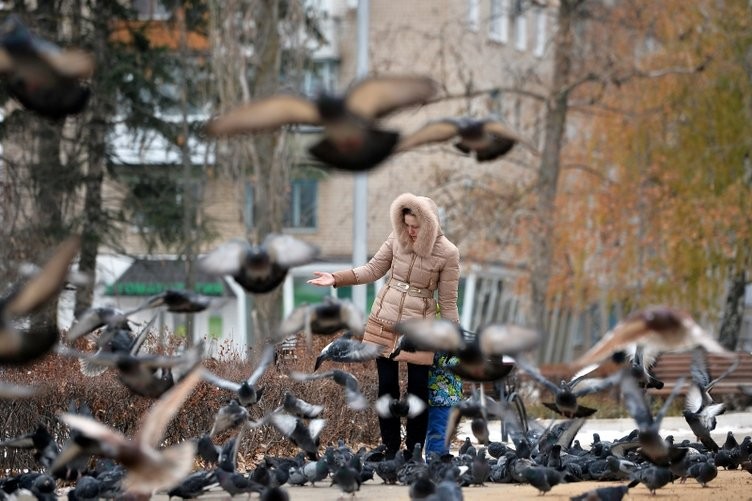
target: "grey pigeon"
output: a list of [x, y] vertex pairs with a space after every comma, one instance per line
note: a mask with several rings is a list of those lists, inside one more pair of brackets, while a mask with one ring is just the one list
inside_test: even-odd
[[263, 394], [263, 388], [257, 388], [257, 383], [274, 360], [275, 348], [273, 345], [266, 345], [262, 352], [260, 359], [255, 369], [247, 379], [239, 383], [234, 381], [230, 381], [221, 377], [206, 369], [202, 370], [201, 377], [208, 383], [234, 393], [238, 402], [242, 405], [246, 407], [257, 404]]
[[90, 96], [90, 89], [82, 83], [82, 79], [90, 77], [94, 68], [94, 57], [83, 50], [73, 49], [64, 50], [51, 42], [33, 33], [22, 22], [18, 16], [13, 15], [6, 18], [0, 29], [0, 73], [4, 78], [9, 94], [15, 98], [26, 108], [48, 118], [58, 120], [83, 110]]
[[426, 144], [441, 142], [455, 138], [459, 139], [453, 146], [464, 153], [474, 154], [477, 161], [481, 162], [494, 160], [507, 154], [516, 144], [522, 141], [519, 135], [492, 117], [481, 119], [466, 117], [452, 118], [454, 117], [431, 121], [415, 132], [402, 139], [398, 147], [398, 151], [405, 151]]
[[228, 241], [206, 254], [199, 262], [199, 268], [210, 274], [220, 276], [229, 275], [248, 292], [256, 294], [268, 293], [280, 285], [287, 275], [288, 269], [308, 263], [319, 254], [318, 248], [292, 236], [281, 234], [268, 234], [260, 245], [253, 245], [244, 240], [236, 239]]
[[309, 152], [320, 161], [337, 168], [353, 171], [370, 169], [388, 157], [394, 149], [399, 139], [399, 133], [381, 128], [378, 124], [377, 119], [405, 107], [424, 103], [436, 93], [436, 85], [430, 78], [416, 76], [378, 76], [364, 79], [356, 83], [343, 95], [322, 94], [312, 101], [303, 97], [288, 95], [275, 95], [246, 104], [210, 121], [206, 128], [209, 135], [220, 136], [273, 130], [287, 124], [306, 124], [323, 126], [324, 138], [309, 148]]

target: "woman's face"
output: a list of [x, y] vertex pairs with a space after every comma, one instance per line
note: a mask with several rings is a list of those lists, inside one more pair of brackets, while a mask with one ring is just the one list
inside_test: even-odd
[[411, 240], [414, 241], [417, 239], [418, 233], [420, 228], [420, 224], [418, 220], [415, 215], [409, 214], [404, 214], [404, 222]]

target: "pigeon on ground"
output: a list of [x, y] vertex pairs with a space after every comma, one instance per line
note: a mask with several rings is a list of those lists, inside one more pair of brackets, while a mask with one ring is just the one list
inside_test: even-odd
[[167, 494], [170, 498], [175, 497], [179, 497], [183, 499], [193, 499], [198, 498], [210, 490], [210, 488], [217, 484], [217, 476], [215, 471], [206, 471], [200, 470], [190, 474], [186, 477], [177, 485], [168, 491]]
[[263, 486], [253, 481], [241, 474], [236, 472], [230, 472], [220, 468], [216, 468], [214, 473], [222, 489], [233, 497], [242, 494], [248, 494], [250, 498], [250, 493], [255, 492], [259, 493], [263, 491]]
[[6, 83], [9, 94], [19, 101], [24, 107], [50, 119], [59, 120], [83, 110], [90, 96], [90, 89], [82, 84], [82, 80], [90, 77], [94, 69], [94, 59], [91, 54], [79, 49], [62, 49], [53, 43], [35, 34], [15, 15], [10, 15], [0, 27], [0, 74]]
[[718, 471], [714, 461], [711, 457], [705, 461], [697, 462], [689, 467], [687, 471], [689, 477], [693, 478], [704, 487], [707, 487], [708, 483], [717, 477]]
[[450, 117], [429, 122], [419, 129], [401, 140], [397, 148], [398, 151], [406, 151], [425, 144], [443, 142], [458, 137], [458, 141], [453, 145], [460, 151], [466, 154], [474, 154], [477, 162], [492, 161], [505, 155], [518, 143], [523, 142], [519, 135], [494, 118], [476, 119], [468, 117]]
[[576, 496], [570, 497], [571, 501], [621, 501], [628, 491], [631, 488], [639, 484], [639, 480], [634, 480], [628, 484], [619, 486], [597, 488]]
[[399, 139], [399, 132], [382, 129], [376, 120], [402, 108], [424, 103], [434, 96], [437, 86], [431, 79], [419, 76], [382, 76], [363, 79], [355, 84], [343, 95], [322, 94], [313, 100], [291, 95], [275, 95], [246, 104], [212, 120], [207, 124], [206, 131], [214, 137], [273, 130], [288, 124], [323, 125], [324, 138], [309, 148], [309, 152], [317, 159], [333, 167], [353, 171], [360, 171], [372, 168], [387, 158], [393, 151]]
[[241, 405], [247, 407], [258, 403], [263, 394], [263, 388], [257, 388], [256, 385], [259, 380], [266, 370], [274, 361], [275, 349], [274, 345], [267, 345], [262, 352], [261, 357], [256, 368], [248, 379], [239, 383], [227, 380], [217, 375], [206, 369], [202, 370], [201, 377], [208, 383], [218, 387], [235, 393], [235, 397]]
[[199, 266], [202, 270], [210, 274], [220, 276], [229, 275], [248, 292], [256, 294], [268, 293], [280, 285], [286, 277], [289, 268], [309, 263], [318, 255], [320, 249], [308, 243], [289, 235], [272, 233], [266, 236], [261, 245], [253, 245], [247, 241], [239, 239], [229, 240], [213, 250], [200, 259]]
[[648, 466], [633, 472], [633, 479], [638, 481], [647, 487], [651, 494], [655, 495], [657, 489], [661, 488], [673, 481], [673, 475], [669, 469], [659, 466]]

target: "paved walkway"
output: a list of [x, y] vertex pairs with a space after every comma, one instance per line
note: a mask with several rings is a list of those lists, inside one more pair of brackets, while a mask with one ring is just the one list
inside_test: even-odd
[[[625, 436], [637, 427], [632, 418], [621, 418], [619, 419], [591, 419], [586, 422], [576, 437], [586, 449], [592, 441], [592, 433], [598, 432], [602, 440], [612, 440]], [[720, 445], [725, 441], [728, 431], [732, 431], [737, 439], [741, 441], [745, 435], [752, 435], [752, 412], [733, 412], [717, 416], [717, 428], [710, 434]], [[685, 439], [696, 440], [683, 417], [670, 416], [665, 418], [662, 423], [661, 430], [662, 435], [672, 434], [677, 442]], [[475, 440], [470, 429], [470, 420], [463, 420], [458, 431], [458, 440], [464, 440], [468, 435], [474, 443]], [[489, 422], [490, 440], [495, 441], [501, 441], [500, 421]], [[544, 427], [548, 425], [550, 421], [538, 420]]]

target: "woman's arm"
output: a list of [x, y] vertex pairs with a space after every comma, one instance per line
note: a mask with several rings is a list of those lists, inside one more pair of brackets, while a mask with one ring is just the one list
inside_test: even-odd
[[438, 300], [441, 317], [452, 322], [459, 323], [459, 317], [457, 304], [460, 273], [459, 258], [459, 252], [456, 247], [452, 246], [452, 250], [443, 269], [439, 274], [438, 289]]
[[387, 239], [376, 253], [367, 264], [350, 270], [339, 271], [332, 274], [335, 281], [334, 286], [337, 287], [360, 284], [364, 284], [373, 282], [385, 275], [391, 267], [393, 256], [392, 246], [394, 237], [391, 233]]

